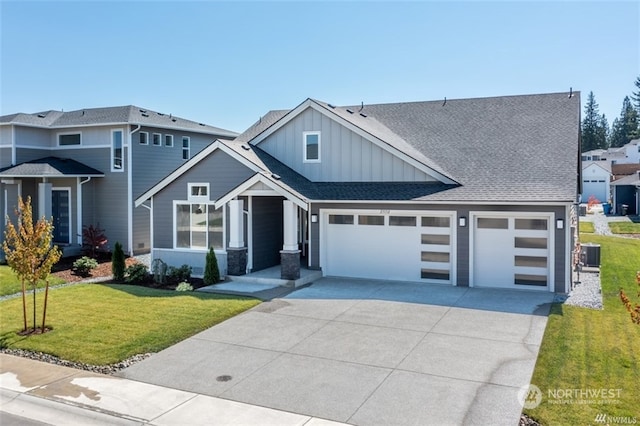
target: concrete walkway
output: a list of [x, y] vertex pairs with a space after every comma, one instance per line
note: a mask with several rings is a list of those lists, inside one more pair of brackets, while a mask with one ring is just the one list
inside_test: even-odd
[[339, 424], [308, 416], [240, 403], [213, 397], [115, 377], [96, 374], [4, 354], [0, 354], [0, 422], [3, 426], [70, 425], [280, 425], [330, 426]]
[[544, 292], [478, 289], [395, 282], [323, 278], [311, 286], [262, 304], [159, 353], [121, 372], [128, 379], [181, 390], [190, 394], [205, 395], [301, 415], [360, 425], [449, 425], [470, 424], [513, 425], [518, 423], [522, 407], [518, 398], [520, 388], [529, 384], [543, 335], [553, 294]]

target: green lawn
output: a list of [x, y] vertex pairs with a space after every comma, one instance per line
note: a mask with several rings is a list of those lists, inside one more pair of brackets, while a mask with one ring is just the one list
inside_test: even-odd
[[[638, 302], [635, 275], [640, 268], [640, 240], [582, 234], [581, 241], [601, 244], [601, 275], [604, 310], [600, 311], [557, 304], [553, 304], [534, 373], [531, 382], [540, 388], [543, 396], [541, 406], [524, 411], [543, 425], [568, 424], [593, 424], [597, 414], [640, 419], [640, 327], [632, 323], [618, 296], [619, 288], [623, 287], [634, 303]], [[559, 398], [557, 390], [572, 390], [594, 392], [600, 389], [612, 390], [614, 398], [581, 397]]]
[[609, 226], [611, 230], [615, 234], [640, 234], [640, 223], [626, 222], [609, 222]]
[[[2, 296], [17, 293], [21, 291], [21, 283], [9, 266], [5, 265], [0, 265], [0, 296]], [[51, 275], [49, 284], [51, 286], [61, 284], [65, 281], [55, 276]], [[38, 288], [44, 288], [46, 282], [42, 281], [38, 283]]]
[[595, 232], [595, 228], [593, 223], [591, 222], [580, 222], [580, 232], [589, 233], [593, 233]]
[[[120, 285], [80, 284], [50, 291], [46, 324], [54, 329], [46, 334], [21, 337], [16, 334], [22, 327], [22, 310], [21, 299], [13, 299], [0, 302], [0, 346], [45, 352], [69, 360], [98, 365], [114, 363], [139, 353], [156, 352], [257, 305], [260, 301], [250, 298], [199, 293], [156, 290], [138, 286]], [[43, 296], [38, 294], [40, 307]]]

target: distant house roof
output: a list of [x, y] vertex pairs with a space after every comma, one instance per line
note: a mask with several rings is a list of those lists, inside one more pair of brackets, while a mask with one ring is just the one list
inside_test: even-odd
[[38, 177], [103, 177], [104, 173], [72, 159], [53, 157], [48, 157], [26, 162], [0, 170], [0, 177], [15, 178]]
[[583, 171], [592, 166], [598, 167], [611, 174], [612, 172], [612, 167], [610, 162], [604, 161], [582, 161], [582, 169]]
[[611, 168], [612, 169], [612, 173], [616, 179], [636, 173], [640, 170], [640, 164], [629, 163], [631, 164], [613, 164]]
[[624, 186], [628, 185], [633, 186], [640, 187], [640, 172], [636, 172], [636, 173], [626, 176], [623, 177], [612, 182], [612, 185], [617, 186]]
[[[580, 117], [580, 97], [577, 91], [571, 97], [566, 93], [382, 104], [358, 106], [336, 107], [317, 101], [313, 101], [332, 110], [336, 115], [411, 156], [427, 159], [427, 164], [459, 183], [437, 191], [425, 190], [425, 195], [409, 198], [413, 200], [522, 202], [533, 201], [575, 201], [577, 190], [578, 152]], [[242, 142], [247, 145], [281, 120], [286, 119], [290, 111], [270, 111], [234, 141], [229, 143], [239, 153], [263, 164], [264, 155], [259, 154], [259, 145], [248, 150], [237, 148]], [[356, 185], [352, 183], [338, 184], [313, 182], [315, 188]], [[274, 162], [267, 167], [275, 168]]]
[[54, 128], [82, 127], [87, 126], [121, 124], [128, 124], [180, 130], [214, 135], [224, 138], [234, 138], [239, 134], [232, 131], [185, 119], [168, 114], [161, 113], [131, 105], [111, 107], [90, 108], [66, 112], [52, 110], [31, 114], [19, 113], [7, 115], [0, 117], [0, 125], [20, 125], [33, 127]]

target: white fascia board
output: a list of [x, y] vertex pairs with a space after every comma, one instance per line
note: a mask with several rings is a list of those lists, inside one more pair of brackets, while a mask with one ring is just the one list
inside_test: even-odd
[[70, 174], [68, 175], [3, 175], [0, 177], [5, 178], [19, 179], [26, 178], [39, 178], [37, 179], [44, 178], [53, 179], [76, 178], [81, 178], [92, 177], [90, 178], [99, 177], [104, 177], [104, 174]]
[[323, 204], [404, 204], [427, 205], [490, 205], [513, 206], [561, 206], [574, 205], [576, 201], [556, 201], [524, 202], [496, 201], [460, 201], [424, 200], [309, 200], [306, 202], [320, 205]]
[[236, 187], [220, 198], [214, 203], [216, 209], [221, 207], [231, 200], [242, 194], [257, 183], [262, 183], [267, 186], [278, 194], [293, 202], [301, 208], [306, 211], [308, 208], [307, 202], [298, 194], [285, 188], [278, 182], [260, 173], [256, 173], [256, 174]]
[[279, 129], [283, 127], [294, 118], [304, 111], [309, 107], [313, 109], [357, 134], [375, 145], [397, 157], [427, 174], [444, 183], [449, 184], [457, 184], [457, 182], [408, 155], [371, 134], [320, 105], [311, 99], [307, 99], [302, 103], [288, 113], [277, 122], [252, 139], [249, 143], [255, 146]]
[[135, 199], [135, 207], [139, 206], [145, 201], [149, 199], [167, 186], [172, 182], [215, 151], [219, 149], [232, 157], [242, 164], [255, 172], [259, 172], [260, 168], [255, 164], [240, 155], [219, 140], [216, 140], [166, 177], [153, 187]]

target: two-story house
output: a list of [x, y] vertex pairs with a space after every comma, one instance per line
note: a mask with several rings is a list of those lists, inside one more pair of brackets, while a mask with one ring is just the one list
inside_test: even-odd
[[[111, 248], [117, 240], [121, 243], [125, 252], [131, 254], [148, 252], [150, 248], [149, 209], [135, 209], [133, 200], [145, 190], [188, 161], [217, 139], [230, 140], [238, 135], [234, 132], [134, 106], [91, 108], [68, 112], [51, 111], [29, 114], [19, 113], [0, 117], [0, 214], [11, 219], [19, 196], [32, 198], [34, 216], [54, 218], [54, 240], [68, 256], [79, 253], [82, 243], [82, 228], [89, 225], [99, 226], [104, 229]], [[5, 220], [0, 222], [0, 235], [4, 235]]]
[[[134, 200], [137, 207], [151, 210], [152, 256], [176, 266], [187, 262], [201, 271], [207, 249], [213, 246], [228, 275], [239, 275], [279, 265], [284, 279], [296, 279], [301, 264], [329, 276], [425, 282], [462, 286], [515, 288], [565, 293], [570, 289], [577, 225], [576, 204], [578, 195], [580, 103], [578, 92], [550, 94], [353, 106], [341, 107], [309, 98], [291, 110], [271, 111], [233, 141], [217, 141]], [[540, 152], [555, 153], [541, 157]]]

